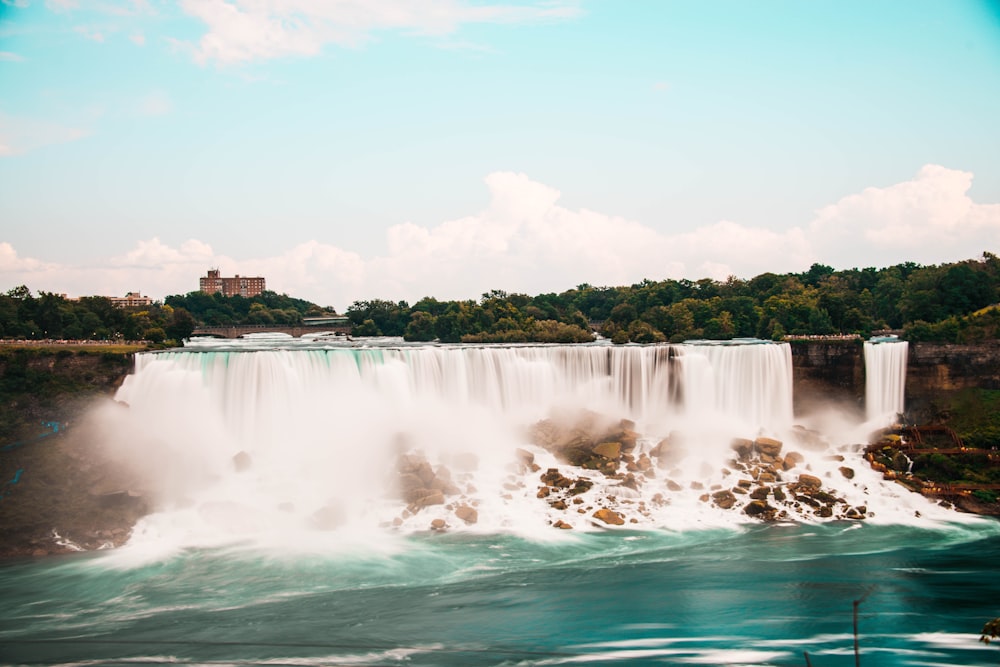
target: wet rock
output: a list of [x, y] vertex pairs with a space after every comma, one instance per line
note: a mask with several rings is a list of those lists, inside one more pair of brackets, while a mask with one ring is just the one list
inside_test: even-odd
[[673, 480], [667, 480], [667, 488], [671, 491], [677, 492], [683, 490], [683, 487], [678, 483]]
[[623, 525], [625, 522], [621, 514], [612, 510], [605, 508], [601, 508], [594, 512], [593, 517], [609, 525]]
[[754, 447], [754, 441], [748, 439], [738, 438], [733, 440], [731, 447], [734, 451], [736, 451], [740, 459], [748, 459], [752, 454]]
[[762, 500], [753, 500], [748, 503], [744, 509], [744, 512], [749, 516], [753, 516], [758, 517], [774, 511], [775, 508], [772, 507]]
[[712, 501], [722, 509], [730, 509], [736, 504], [736, 496], [730, 491], [724, 490], [711, 494]]
[[478, 513], [476, 509], [467, 505], [461, 505], [456, 508], [454, 512], [456, 517], [468, 524], [474, 524], [478, 522]]
[[610, 460], [617, 460], [621, 457], [622, 444], [619, 442], [602, 442], [594, 447], [593, 452], [597, 455]]
[[757, 451], [763, 455], [776, 458], [780, 454], [783, 444], [779, 441], [771, 438], [763, 437], [759, 437], [754, 442], [754, 446]]
[[446, 530], [447, 525], [444, 519], [437, 518], [432, 521], [430, 525], [431, 529], [438, 532], [442, 532]]
[[545, 498], [549, 496], [551, 492], [550, 488], [547, 486], [543, 486], [539, 488], [539, 489], [536, 495], [537, 498]]
[[802, 486], [811, 489], [819, 489], [822, 485], [822, 481], [817, 477], [802, 472], [799, 476], [798, 484]]
[[439, 490], [427, 490], [431, 492], [426, 495], [414, 499], [411, 503], [418, 508], [441, 504], [445, 503], [444, 493]]
[[770, 494], [770, 490], [766, 487], [756, 487], [750, 494], [750, 498], [757, 500], [765, 500], [768, 496]]
[[569, 495], [577, 495], [584, 493], [592, 488], [593, 482], [584, 478], [581, 478], [576, 480], [568, 491]]
[[561, 520], [557, 520], [553, 525], [554, 529], [555, 528], [566, 530], [571, 529], [574, 527], [568, 523]]
[[843, 466], [838, 469], [846, 479], [853, 479], [855, 475], [855, 471], [849, 467]]
[[570, 488], [573, 484], [573, 480], [564, 476], [555, 468], [549, 468], [546, 472], [541, 475], [541, 480], [548, 486], [559, 488]]
[[565, 510], [568, 506], [564, 500], [559, 499], [549, 503], [550, 507], [557, 510]]

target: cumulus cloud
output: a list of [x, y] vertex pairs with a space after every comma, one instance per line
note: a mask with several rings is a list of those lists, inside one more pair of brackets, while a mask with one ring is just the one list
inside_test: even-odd
[[520, 173], [498, 172], [485, 177], [490, 199], [482, 211], [427, 227], [405, 221], [386, 230], [387, 253], [369, 258], [319, 240], [307, 240], [275, 254], [245, 260], [226, 256], [202, 241], [192, 239], [174, 247], [156, 238], [140, 241], [127, 252], [90, 267], [57, 265], [19, 256], [9, 244], [0, 244], [0, 280], [10, 286], [21, 284], [47, 291], [113, 295], [136, 289], [155, 298], [197, 290], [197, 278], [214, 266], [227, 275], [265, 276], [269, 288], [344, 310], [354, 300], [376, 298], [414, 301], [426, 295], [444, 299], [469, 299], [493, 289], [532, 294], [564, 290], [585, 282], [596, 285], [624, 285], [647, 279], [752, 277], [764, 272], [804, 271], [815, 261], [841, 268], [888, 265], [910, 260], [928, 264], [978, 257], [984, 250], [1000, 248], [1000, 204], [976, 204], [967, 195], [973, 175], [932, 165], [922, 169], [914, 179], [884, 188], [869, 188], [819, 210], [812, 223], [779, 231], [724, 221], [672, 234], [617, 216], [560, 205], [560, 191]]
[[401, 30], [419, 34], [440, 36], [454, 32], [465, 23], [523, 23], [567, 18], [580, 13], [575, 3], [563, 2], [529, 5], [471, 4], [465, 0], [319, 0], [273, 0], [266, 2], [251, 0], [182, 0], [183, 11], [205, 23], [208, 30], [196, 45], [189, 45], [197, 62], [235, 63], [281, 57], [315, 55], [327, 44], [355, 46], [367, 40], [372, 33], [382, 30]]
[[89, 132], [79, 128], [74, 128], [39, 120], [12, 116], [0, 113], [0, 157], [19, 155], [49, 145], [71, 142], [87, 136]]
[[852, 265], [873, 265], [886, 256], [895, 256], [922, 263], [934, 263], [979, 255], [982, 251], [1000, 247], [1000, 204], [977, 204], [968, 195], [974, 174], [937, 165], [925, 165], [914, 179], [882, 188], [870, 187], [821, 209], [809, 227], [809, 238], [815, 247], [826, 249], [827, 262]]

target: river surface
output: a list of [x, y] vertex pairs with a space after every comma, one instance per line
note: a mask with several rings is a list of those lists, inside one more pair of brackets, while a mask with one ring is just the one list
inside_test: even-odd
[[665, 531], [587, 533], [541, 542], [503, 535], [442, 534], [411, 535], [330, 555], [239, 548], [185, 551], [160, 560], [135, 559], [128, 549], [4, 565], [0, 570], [0, 657], [3, 664], [422, 665], [806, 665], [825, 667], [855, 664], [852, 609], [858, 599], [858, 638], [862, 665], [997, 665], [1000, 649], [977, 642], [984, 622], [1000, 614], [1000, 524], [985, 522], [959, 525], [883, 526], [848, 523], [813, 525], [762, 525], [677, 533]]

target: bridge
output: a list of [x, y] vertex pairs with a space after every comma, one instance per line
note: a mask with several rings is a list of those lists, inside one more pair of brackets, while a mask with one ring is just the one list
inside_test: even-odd
[[247, 334], [262, 333], [282, 333], [297, 337], [310, 333], [333, 332], [339, 334], [349, 334], [351, 330], [351, 325], [349, 321], [336, 323], [324, 322], [289, 326], [254, 324], [215, 326], [206, 326], [196, 327], [192, 332], [191, 336], [205, 336], [232, 339], [239, 338]]

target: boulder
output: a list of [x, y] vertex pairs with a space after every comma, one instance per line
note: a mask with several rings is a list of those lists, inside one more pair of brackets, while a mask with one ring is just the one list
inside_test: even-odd
[[853, 479], [855, 475], [855, 471], [851, 468], [846, 466], [843, 466], [838, 469], [846, 479]]
[[819, 489], [822, 485], [822, 481], [817, 477], [808, 474], [802, 473], [799, 477], [798, 483], [802, 486], [811, 489]]
[[771, 438], [763, 437], [759, 437], [754, 441], [754, 445], [757, 451], [764, 455], [777, 458], [781, 451], [783, 444], [779, 441]]
[[623, 525], [625, 522], [621, 514], [612, 510], [605, 508], [601, 508], [594, 512], [593, 517], [609, 525]]
[[432, 505], [444, 504], [445, 500], [444, 494], [439, 490], [429, 490], [428, 494], [415, 499], [411, 503], [418, 507], [424, 507]]
[[441, 532], [445, 530], [447, 526], [446, 521], [439, 518], [432, 520], [430, 528], [435, 531]]
[[732, 491], [724, 490], [715, 493], [711, 495], [713, 502], [722, 509], [730, 509], [736, 504], [736, 498]]
[[478, 514], [477, 510], [467, 505], [461, 505], [454, 510], [455, 516], [468, 524], [475, 524], [478, 520]]
[[744, 512], [749, 516], [760, 516], [769, 512], [773, 512], [774, 508], [770, 506], [763, 500], [753, 500], [744, 507]]
[[618, 442], [602, 442], [594, 447], [593, 450], [594, 454], [610, 460], [617, 460], [621, 457], [622, 443]]
[[741, 459], [749, 458], [752, 453], [754, 445], [754, 442], [750, 440], [741, 438], [738, 438], [733, 440], [731, 447], [738, 454]]
[[533, 453], [521, 448], [517, 448], [515, 451], [515, 455], [519, 463], [520, 463], [529, 468], [534, 464], [535, 457]]
[[565, 530], [573, 528], [572, 525], [561, 520], [557, 520], [553, 525], [553, 527]]

